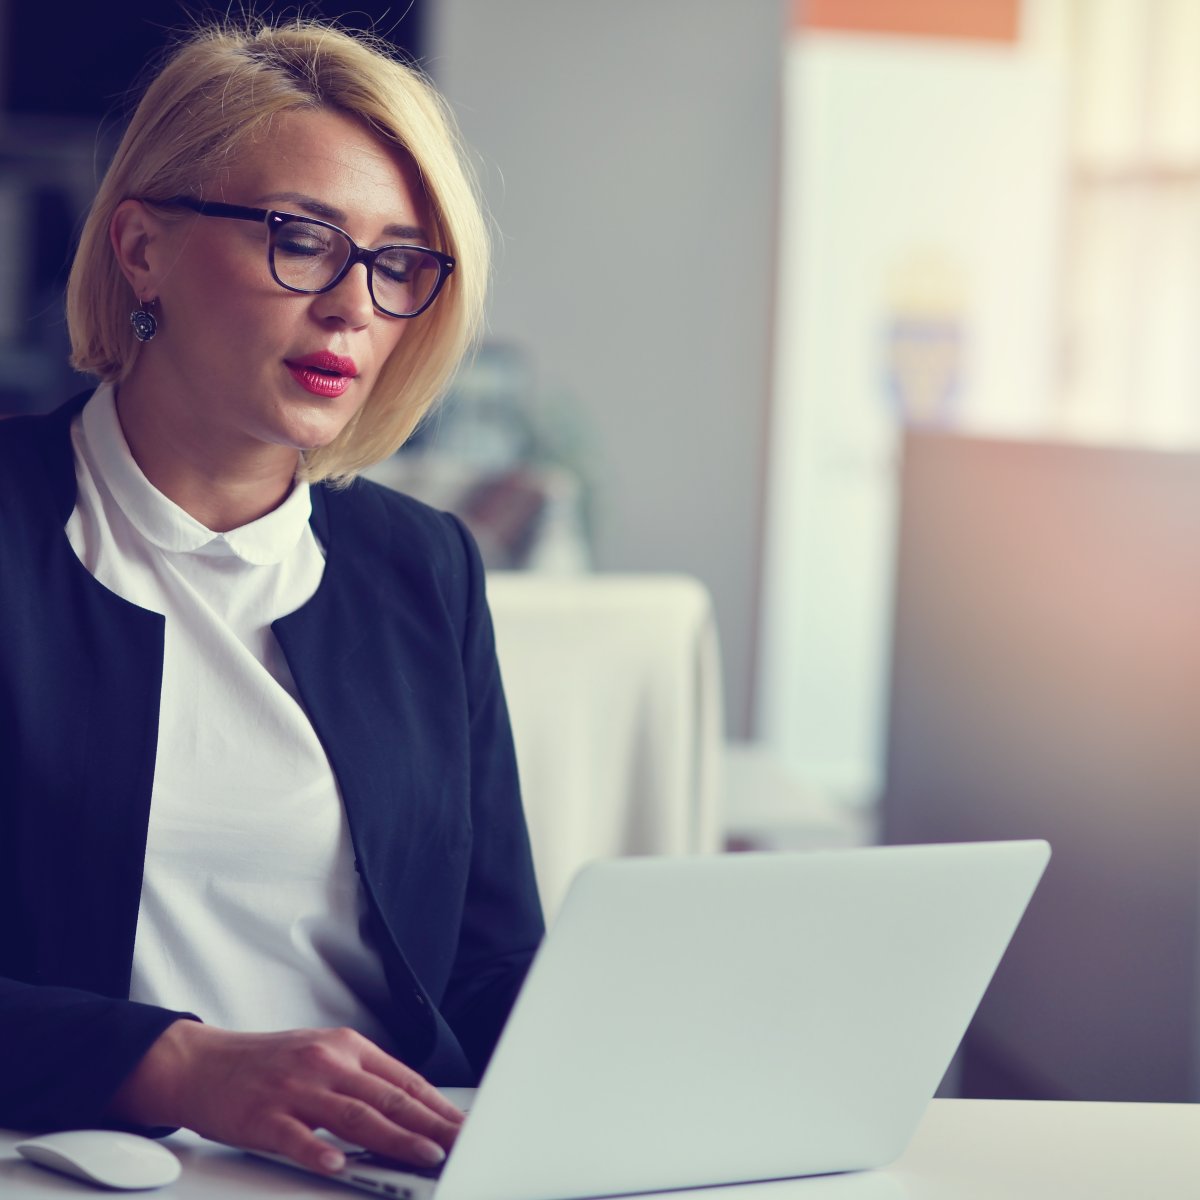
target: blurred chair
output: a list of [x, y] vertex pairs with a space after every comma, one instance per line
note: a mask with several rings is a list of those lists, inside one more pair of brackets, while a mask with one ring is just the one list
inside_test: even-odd
[[694, 853], [719, 850], [718, 779], [723, 725], [719, 652], [710, 598], [701, 584], [684, 576], [583, 574], [566, 576], [492, 571], [487, 582], [498, 650], [512, 721], [537, 874], [548, 921], [577, 869], [590, 860], [621, 855]]

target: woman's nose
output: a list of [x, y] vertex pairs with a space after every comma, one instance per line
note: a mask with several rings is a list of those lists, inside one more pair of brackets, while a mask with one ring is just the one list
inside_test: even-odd
[[335, 287], [314, 297], [314, 310], [322, 320], [337, 320], [353, 327], [362, 327], [370, 321], [375, 311], [370, 291], [367, 268], [364, 263], [355, 263]]

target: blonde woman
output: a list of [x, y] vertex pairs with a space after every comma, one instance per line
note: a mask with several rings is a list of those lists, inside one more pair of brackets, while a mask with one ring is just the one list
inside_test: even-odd
[[0, 739], [0, 1123], [27, 1128], [70, 1125], [185, 1126], [221, 1141], [280, 1152], [312, 1168], [337, 1171], [342, 1159], [312, 1132], [322, 1126], [383, 1154], [432, 1165], [451, 1147], [462, 1116], [431, 1085], [473, 1083], [486, 1063], [543, 930], [478, 553], [458, 521], [354, 476], [398, 447], [442, 391], [478, 328], [487, 272], [487, 238], [477, 202], [442, 104], [421, 76], [363, 38], [303, 21], [284, 28], [207, 28], [180, 45], [143, 97], [90, 211], [69, 282], [68, 313], [76, 366], [99, 377], [99, 387], [47, 417], [10, 420], [0, 430]]

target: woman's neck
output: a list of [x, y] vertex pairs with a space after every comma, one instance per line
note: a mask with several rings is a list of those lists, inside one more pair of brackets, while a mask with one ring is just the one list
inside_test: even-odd
[[116, 411], [133, 459], [151, 484], [203, 525], [216, 532], [225, 532], [252, 522], [278, 507], [291, 491], [301, 455], [292, 448], [258, 442], [221, 444], [201, 422], [183, 420], [165, 404], [157, 403], [149, 390], [131, 379], [116, 387]]

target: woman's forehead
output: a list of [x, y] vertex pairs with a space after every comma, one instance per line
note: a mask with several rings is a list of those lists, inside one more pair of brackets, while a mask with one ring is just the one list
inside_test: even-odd
[[308, 197], [328, 212], [373, 224], [420, 226], [428, 223], [428, 205], [415, 164], [406, 151], [385, 141], [356, 118], [330, 109], [296, 111], [277, 115], [243, 152], [229, 162], [216, 182], [220, 199], [269, 207], [284, 207], [273, 200], [289, 197]]

